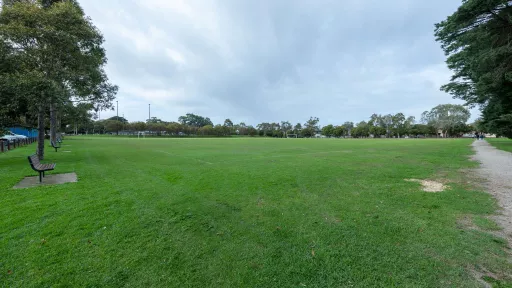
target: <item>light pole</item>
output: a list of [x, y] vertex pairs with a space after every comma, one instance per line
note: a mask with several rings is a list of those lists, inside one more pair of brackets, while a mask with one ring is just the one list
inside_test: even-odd
[[148, 104], [149, 108], [149, 114], [148, 123], [151, 119], [151, 111], [150, 104]]

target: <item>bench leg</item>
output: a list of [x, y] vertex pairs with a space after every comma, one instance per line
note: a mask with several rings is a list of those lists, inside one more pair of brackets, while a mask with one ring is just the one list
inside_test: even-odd
[[42, 176], [43, 172], [39, 172], [39, 178], [41, 184], [42, 182]]

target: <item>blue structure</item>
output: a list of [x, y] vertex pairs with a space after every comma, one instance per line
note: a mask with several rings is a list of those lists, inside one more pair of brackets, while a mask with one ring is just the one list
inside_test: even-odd
[[12, 127], [6, 129], [8, 130], [15, 134], [22, 135], [29, 137], [36, 137], [38, 136], [38, 132], [37, 129], [26, 128], [22, 127]]

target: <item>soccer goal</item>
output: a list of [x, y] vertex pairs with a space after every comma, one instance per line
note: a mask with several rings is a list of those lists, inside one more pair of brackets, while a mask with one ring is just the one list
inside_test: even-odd
[[138, 132], [138, 139], [143, 138], [145, 138], [145, 132]]

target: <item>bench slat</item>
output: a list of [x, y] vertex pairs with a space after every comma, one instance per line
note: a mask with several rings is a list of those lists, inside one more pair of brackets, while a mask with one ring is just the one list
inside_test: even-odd
[[38, 172], [48, 171], [50, 170], [54, 170], [54, 169], [56, 165], [55, 163], [50, 163], [44, 164], [40, 163], [40, 162], [36, 154], [34, 154], [28, 157], [30, 165], [31, 165], [32, 169]]

